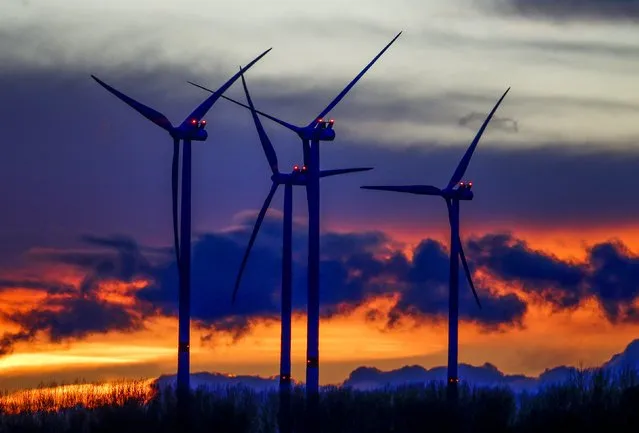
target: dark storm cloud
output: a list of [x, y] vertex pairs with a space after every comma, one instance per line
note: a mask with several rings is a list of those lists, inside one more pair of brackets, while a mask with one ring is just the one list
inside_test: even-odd
[[602, 307], [607, 318], [611, 323], [628, 322], [639, 322], [639, 312], [633, 304], [639, 296], [639, 257], [632, 252], [620, 241], [611, 241], [597, 244], [589, 248], [585, 262], [574, 262], [560, 259], [548, 252], [533, 250], [525, 241], [515, 238], [509, 234], [491, 234], [468, 241], [468, 252], [475, 264], [489, 271], [500, 280], [506, 283], [519, 282], [524, 290], [558, 309], [574, 309], [585, 299], [591, 297], [597, 300]]
[[473, 258], [474, 263], [488, 269], [501, 280], [507, 282], [522, 281], [524, 290], [539, 294], [548, 302], [562, 308], [576, 307], [586, 294], [581, 287], [586, 277], [586, 270], [582, 264], [577, 264], [564, 261], [546, 252], [533, 250], [523, 241], [515, 238], [509, 234], [490, 234], [468, 242], [469, 253]]
[[590, 289], [600, 301], [609, 320], [613, 322], [626, 321], [639, 322], [639, 312], [633, 304], [639, 294], [639, 257], [633, 254], [620, 242], [611, 242], [595, 245], [589, 251], [590, 273]]
[[20, 327], [20, 331], [4, 333], [0, 340], [0, 354], [10, 353], [15, 343], [33, 340], [41, 332], [51, 341], [57, 343], [65, 340], [80, 339], [92, 334], [114, 331], [130, 332], [144, 328], [144, 317], [155, 313], [153, 306], [141, 304], [134, 308], [100, 299], [98, 291], [100, 283], [111, 282], [130, 282], [136, 278], [148, 277], [153, 269], [140, 252], [137, 243], [130, 238], [119, 236], [107, 237], [83, 236], [83, 243], [93, 247], [101, 247], [103, 250], [84, 252], [66, 252], [44, 253], [33, 255], [39, 260], [45, 260], [54, 264], [69, 265], [85, 273], [84, 277], [77, 288], [62, 283], [30, 280], [13, 280], [7, 279], [0, 281], [0, 287], [20, 287], [43, 291], [47, 294], [46, 298], [28, 311], [10, 312], [2, 314], [5, 320]]
[[[107, 238], [83, 237], [90, 247], [101, 246], [104, 250], [81, 253], [53, 253], [37, 256], [55, 263], [70, 264], [87, 274], [75, 292], [49, 295], [43, 302], [28, 312], [6, 313], [5, 319], [20, 327], [20, 332], [4, 335], [4, 352], [10, 351], [12, 343], [33, 339], [40, 332], [53, 342], [82, 338], [92, 333], [114, 331], [128, 332], [142, 329], [144, 318], [159, 314], [176, 316], [177, 312], [177, 271], [173, 255], [166, 251], [165, 260], [153, 265], [139, 255], [140, 247], [131, 239], [119, 237]], [[380, 233], [328, 233], [322, 237], [321, 284], [321, 313], [324, 318], [347, 313], [378, 295], [399, 293], [402, 299], [391, 316], [383, 320], [393, 327], [393, 315], [410, 315], [421, 320], [434, 316], [441, 317], [447, 310], [447, 260], [443, 245], [427, 240], [417, 249], [414, 262], [409, 261], [403, 253], [393, 248], [388, 237]], [[192, 316], [197, 326], [211, 331], [203, 339], [215, 341], [215, 334], [229, 334], [235, 342], [251, 331], [254, 321], [278, 321], [280, 310], [281, 218], [271, 215], [265, 222], [265, 235], [259, 237], [248, 264], [236, 305], [231, 305], [230, 297], [237, 270], [251, 229], [251, 224], [240, 225], [233, 230], [202, 235], [194, 242], [192, 269]], [[488, 310], [479, 313], [462, 305], [462, 317], [491, 329], [520, 320], [526, 306], [514, 297], [494, 297], [489, 293], [483, 293]], [[134, 293], [135, 308], [100, 300], [99, 286], [104, 282], [131, 281], [136, 278], [150, 278], [150, 285]], [[304, 242], [294, 242], [294, 310], [303, 313], [306, 307], [306, 267]], [[305, 233], [303, 226], [296, 224], [294, 239], [301, 239]], [[464, 291], [462, 302], [472, 301]], [[92, 290], [84, 290], [89, 280]], [[247, 215], [238, 221], [249, 222]]]
[[[347, 313], [377, 295], [400, 293], [401, 301], [392, 314], [409, 315], [423, 319], [446, 314], [447, 309], [448, 258], [443, 246], [434, 241], [426, 241], [419, 246], [411, 263], [402, 252], [390, 248], [387, 236], [379, 233], [327, 233], [322, 236], [322, 258], [320, 266], [321, 313], [324, 318]], [[265, 223], [270, 236], [258, 237], [246, 269], [236, 304], [231, 306], [230, 297], [236, 274], [250, 230], [250, 224], [231, 233], [212, 233], [201, 236], [193, 249], [193, 317], [201, 327], [217, 332], [230, 333], [236, 340], [251, 330], [251, 318], [278, 320], [280, 310], [281, 220], [272, 217]], [[485, 311], [477, 312], [468, 289], [462, 295], [462, 317], [491, 329], [521, 320], [525, 307], [522, 301], [513, 296], [494, 296], [489, 292], [482, 293], [487, 306]], [[156, 271], [154, 283], [136, 294], [141, 301], [160, 306], [165, 314], [177, 314], [175, 264], [171, 262]], [[302, 314], [306, 308], [306, 275], [305, 244], [294, 243], [294, 285], [293, 308]], [[294, 238], [301, 238], [304, 233], [302, 226], [296, 226]]]
[[44, 334], [50, 342], [57, 343], [68, 340], [81, 339], [90, 335], [118, 331], [130, 332], [144, 328], [143, 319], [139, 313], [124, 306], [107, 302], [99, 299], [94, 296], [84, 296], [77, 295], [63, 298], [50, 297], [34, 308], [26, 312], [17, 312], [3, 315], [3, 319], [22, 328], [17, 332], [5, 332], [0, 339], [0, 356], [10, 353], [16, 343], [31, 341], [40, 333]]
[[[412, 265], [408, 275], [406, 288], [401, 292], [401, 298], [389, 315], [388, 326], [393, 327], [405, 316], [422, 319], [435, 316], [441, 319], [448, 313], [449, 291], [449, 256], [443, 245], [433, 240], [424, 240], [415, 249]], [[460, 308], [459, 315], [462, 320], [475, 322], [486, 330], [496, 330], [502, 325], [520, 325], [527, 308], [525, 303], [515, 295], [493, 295], [486, 287], [476, 286], [484, 309], [478, 308], [466, 279], [460, 274]]]
[[142, 254], [136, 242], [131, 238], [124, 236], [115, 236], [108, 238], [92, 236], [85, 236], [80, 239], [86, 244], [97, 247], [102, 247], [102, 251], [92, 252], [52, 252], [35, 254], [40, 259], [74, 266], [86, 272], [85, 276], [79, 288], [82, 294], [93, 292], [97, 289], [99, 283], [107, 281], [121, 281], [129, 283], [137, 277], [149, 276], [153, 269], [148, 261]]
[[143, 329], [143, 322], [141, 317], [124, 306], [107, 302], [93, 297], [83, 297], [79, 296], [70, 298], [51, 298], [41, 305], [25, 313], [15, 313], [7, 315], [6, 319], [26, 330], [27, 334], [34, 335], [38, 332], [45, 332], [51, 341], [55, 343], [68, 339], [80, 339], [93, 333], [105, 333], [111, 331], [132, 331]]
[[[398, 295], [398, 301], [388, 315], [376, 310], [366, 311], [367, 320], [382, 323], [388, 330], [401, 326], [410, 318], [418, 324], [430, 320], [444, 320], [448, 310], [448, 252], [445, 246], [433, 239], [425, 239], [415, 248], [412, 261], [389, 245], [388, 238], [380, 233], [337, 234], [331, 233], [322, 237], [323, 254], [320, 268], [321, 314], [324, 318], [347, 313], [380, 295]], [[547, 252], [533, 250], [523, 241], [507, 234], [490, 234], [467, 242], [466, 248], [472, 270], [483, 269], [508, 286], [518, 287], [558, 309], [573, 309], [586, 298], [593, 297], [601, 304], [608, 319], [612, 323], [636, 321], [639, 317], [633, 305], [639, 294], [639, 259], [618, 242], [607, 242], [590, 247], [586, 262], [574, 263], [562, 260]], [[197, 327], [206, 330], [202, 342], [216, 342], [218, 334], [230, 335], [234, 343], [250, 332], [256, 322], [278, 322], [280, 310], [281, 220], [275, 215], [266, 220], [267, 235], [257, 240], [235, 305], [231, 305], [230, 297], [235, 277], [250, 230], [250, 225], [238, 226], [234, 230], [201, 235], [194, 244], [192, 276], [192, 316]], [[159, 314], [175, 316], [177, 312], [177, 271], [171, 252], [167, 250], [164, 261], [149, 265], [133, 266], [120, 275], [131, 280], [137, 276], [150, 279], [151, 285], [131, 294], [136, 301], [134, 308], [100, 300], [96, 289], [100, 283], [117, 280], [114, 273], [96, 272], [106, 260], [72, 261], [80, 268], [93, 275], [94, 290], [84, 294], [80, 292], [48, 295], [44, 301], [28, 312], [5, 313], [5, 319], [20, 327], [20, 332], [3, 334], [0, 346], [3, 353], [8, 353], [15, 342], [31, 340], [40, 332], [54, 342], [82, 338], [93, 333], [116, 331], [128, 332], [143, 329], [145, 318]], [[527, 307], [526, 302], [514, 293], [496, 294], [484, 279], [474, 279], [483, 307], [478, 309], [464, 276], [460, 271], [460, 319], [478, 324], [484, 332], [493, 332], [512, 326], [522, 326]], [[305, 245], [298, 241], [294, 246], [294, 311], [304, 313], [306, 306], [305, 284], [306, 276]], [[128, 252], [141, 250], [133, 240], [120, 238], [99, 238], [92, 242], [109, 248], [102, 255], [122, 259]], [[303, 226], [296, 225], [294, 238], [303, 237]], [[69, 256], [58, 254], [57, 259], [69, 264]]]
[[76, 290], [72, 286], [62, 283], [45, 281], [33, 279], [0, 279], [0, 292], [3, 291], [13, 290], [17, 288], [38, 291], [45, 291], [51, 294], [61, 294], [70, 293]]
[[557, 20], [578, 19], [595, 20], [628, 21], [637, 21], [639, 18], [639, 2], [635, 0], [503, 0], [495, 2], [496, 6], [501, 9], [532, 17], [539, 17]]
[[13, 333], [5, 332], [0, 339], [0, 356], [4, 356], [13, 352], [15, 344], [22, 342], [26, 342], [30, 341], [35, 337], [35, 333], [30, 330], [26, 330]]

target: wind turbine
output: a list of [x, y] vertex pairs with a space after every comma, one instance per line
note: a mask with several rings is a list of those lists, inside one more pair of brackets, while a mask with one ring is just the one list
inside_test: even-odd
[[[179, 307], [178, 318], [179, 324], [177, 384], [178, 405], [184, 408], [179, 402], [186, 402], [189, 390], [190, 309], [190, 287], [191, 187], [191, 141], [205, 141], [209, 135], [205, 130], [206, 122], [203, 118], [213, 105], [228, 88], [240, 77], [241, 73], [237, 73], [205, 100], [178, 126], [173, 126], [165, 115], [135, 100], [112, 87], [93, 75], [90, 76], [107, 90], [141, 114], [156, 125], [168, 132], [173, 139], [172, 186], [173, 234], [179, 281]], [[179, 146], [181, 140], [183, 143], [180, 224], [180, 232], [178, 236], [178, 204]], [[248, 64], [243, 70], [247, 70], [272, 49], [268, 49]]]
[[[260, 121], [249, 93], [244, 76], [241, 76], [242, 82], [246, 96], [262, 147], [272, 172], [271, 180], [272, 184], [269, 192], [259, 213], [255, 224], [237, 276], [232, 298], [234, 304], [245, 268], [253, 245], [271, 201], [279, 186], [284, 185], [285, 192], [284, 199], [283, 224], [281, 310], [281, 343], [279, 384], [280, 404], [280, 432], [285, 433], [290, 432], [290, 412], [291, 374], [291, 325], [292, 303], [292, 189], [294, 185], [305, 186], [308, 180], [307, 167], [295, 165], [291, 173], [283, 173], [279, 171], [277, 156], [274, 148]], [[330, 170], [320, 170], [319, 178], [350, 173], [372, 170], [369, 166], [368, 168], [353, 168]]]
[[[306, 390], [307, 400], [316, 401], [319, 390], [319, 244], [320, 222], [320, 191], [319, 187], [320, 171], [320, 162], [319, 145], [321, 141], [331, 141], [335, 140], [334, 119], [324, 120], [325, 116], [334, 108], [360, 79], [395, 41], [403, 32], [399, 32], [377, 55], [337, 96], [327, 107], [306, 126], [296, 126], [265, 113], [257, 110], [255, 112], [295, 132], [302, 139], [304, 161], [307, 171], [305, 184], [307, 195], [309, 222], [308, 249], [308, 292], [307, 335]], [[221, 97], [250, 110], [249, 106], [228, 97]], [[212, 92], [212, 90], [192, 82], [188, 83], [207, 91]]]
[[460, 200], [473, 200], [472, 182], [464, 182], [462, 179], [468, 166], [473, 153], [485, 129], [501, 103], [510, 89], [509, 87], [498, 101], [487, 117], [458, 165], [447, 186], [443, 189], [430, 185], [384, 186], [361, 186], [362, 189], [389, 191], [423, 195], [439, 196], [444, 198], [447, 206], [451, 230], [449, 290], [449, 330], [447, 387], [449, 399], [453, 402], [457, 402], [458, 370], [458, 330], [459, 284], [459, 259], [460, 257], [469, 285], [480, 309], [481, 305], [473, 283], [460, 238], [459, 227], [459, 212]]

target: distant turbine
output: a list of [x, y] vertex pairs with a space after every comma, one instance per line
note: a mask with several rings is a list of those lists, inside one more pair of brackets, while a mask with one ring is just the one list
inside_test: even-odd
[[[133, 99], [110, 86], [93, 75], [90, 76], [107, 90], [137, 111], [149, 120], [169, 133], [174, 142], [172, 169], [172, 198], [174, 246], [178, 268], [179, 284], [179, 310], [178, 314], [179, 328], [177, 386], [179, 407], [184, 408], [189, 390], [190, 309], [190, 272], [191, 202], [191, 141], [205, 141], [209, 135], [204, 129], [207, 121], [202, 119], [213, 105], [241, 74], [237, 73], [203, 102], [178, 126], [173, 126], [165, 115]], [[179, 147], [180, 141], [183, 142], [181, 207], [180, 212], [181, 231], [178, 237], [178, 207]], [[272, 49], [268, 49], [248, 64], [243, 70], [247, 70]]]
[[[303, 146], [304, 164], [307, 168], [307, 180], [305, 184], [307, 195], [309, 222], [308, 259], [308, 290], [306, 388], [307, 400], [316, 403], [319, 390], [319, 246], [320, 220], [320, 191], [319, 187], [320, 171], [319, 145], [320, 141], [331, 141], [335, 139], [334, 123], [333, 118], [327, 121], [323, 118], [334, 108], [360, 79], [395, 41], [403, 32], [399, 32], [393, 39], [342, 91], [317, 117], [306, 126], [296, 126], [260, 111], [254, 110], [259, 114], [293, 131], [301, 138]], [[249, 106], [225, 96], [221, 97], [249, 109]], [[211, 92], [211, 90], [189, 81], [190, 84]]]
[[[281, 346], [279, 388], [280, 398], [280, 406], [279, 413], [281, 433], [291, 432], [290, 413], [291, 373], [291, 325], [292, 303], [292, 186], [297, 185], [306, 186], [308, 178], [306, 166], [294, 166], [291, 174], [284, 174], [279, 171], [277, 158], [275, 150], [263, 127], [255, 109], [243, 75], [242, 82], [246, 96], [262, 147], [272, 172], [272, 186], [259, 213], [237, 276], [232, 298], [235, 303], [241, 280], [250, 252], [272, 199], [279, 185], [284, 185], [285, 189], [284, 201], [283, 224], [281, 310]], [[350, 168], [334, 170], [321, 170], [319, 176], [324, 177], [371, 170], [373, 168]]]
[[494, 114], [510, 89], [509, 87], [496, 104], [484, 122], [456, 169], [447, 186], [443, 189], [429, 185], [383, 186], [361, 186], [362, 189], [389, 191], [408, 193], [420, 195], [431, 195], [443, 197], [446, 202], [451, 230], [450, 260], [449, 321], [448, 370], [448, 394], [451, 401], [457, 402], [458, 366], [458, 342], [459, 262], [460, 257], [465, 273], [477, 303], [481, 309], [480, 301], [471, 278], [471, 275], [462, 246], [459, 231], [459, 206], [461, 200], [472, 200], [474, 195], [471, 190], [472, 182], [460, 182], [465, 173], [473, 153], [483, 133]]

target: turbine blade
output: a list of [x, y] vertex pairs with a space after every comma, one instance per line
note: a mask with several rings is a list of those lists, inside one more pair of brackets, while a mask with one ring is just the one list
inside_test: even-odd
[[277, 189], [278, 185], [277, 183], [273, 182], [271, 189], [265, 200], [263, 205], [259, 213], [252, 233], [246, 250], [237, 276], [232, 297], [232, 302], [234, 303], [237, 295], [242, 275], [244, 270], [252, 247], [255, 241], [257, 234], [273, 197]]
[[[256, 109], [255, 112], [297, 133], [302, 129], [273, 116]], [[236, 100], [225, 95], [221, 95], [221, 98], [243, 107], [250, 110], [250, 106]], [[212, 93], [214, 92], [211, 89], [190, 81], [186, 81], [190, 84], [194, 86]]]
[[474, 151], [485, 129], [510, 89], [510, 86], [503, 94], [485, 120], [465, 154], [461, 160], [448, 185], [448, 188], [451, 188], [459, 182], [464, 175]]
[[[219, 88], [215, 91], [204, 101], [186, 118], [182, 124], [183, 127], [188, 124], [193, 119], [199, 121], [203, 118], [213, 105], [232, 84], [242, 75], [242, 71], [237, 73]], [[249, 69], [273, 48], [270, 48], [251, 61], [247, 66], [243, 68], [243, 72]]]
[[180, 139], [174, 139], [174, 145], [172, 167], [172, 210], [173, 228], [174, 246], [178, 271], [181, 278], [181, 266], [179, 245], [178, 224], [178, 191], [179, 169], [179, 149]]
[[[461, 240], [458, 235], [456, 241], [458, 245], [459, 256], [461, 259], [463, 268], [468, 281], [470, 287], [472, 291], [476, 301], [480, 309], [482, 308], [480, 303], [479, 298], [474, 285], [472, 279], [471, 273], [467, 263]], [[448, 211], [449, 222], [452, 228], [453, 224], [452, 215], [452, 205], [451, 200], [447, 199], [446, 198], [446, 202]]]
[[173, 128], [172, 124], [165, 115], [135, 100], [112, 87], [101, 80], [94, 75], [90, 75], [94, 80], [111, 93], [127, 104], [148, 119], [158, 126], [170, 132]]
[[472, 291], [476, 301], [480, 309], [482, 308], [477, 292], [473, 283], [471, 273], [467, 263], [464, 251], [462, 245], [461, 239], [458, 237], [457, 239], [459, 252], [463, 267], [470, 287]]
[[362, 186], [359, 188], [364, 189], [386, 191], [400, 192], [421, 195], [430, 195], [441, 196], [441, 190], [435, 186], [427, 185], [406, 185], [404, 186]]
[[351, 168], [341, 169], [325, 170], [321, 170], [320, 173], [320, 178], [325, 177], [350, 173], [360, 172], [372, 170], [374, 168], [370, 167], [365, 167], [367, 168]]
[[278, 162], [276, 153], [270, 140], [266, 133], [260, 120], [255, 110], [255, 108], [249, 93], [244, 75], [242, 73], [241, 78], [245, 94], [250, 107], [251, 112], [259, 137], [263, 149], [273, 174], [279, 173], [278, 166]]
[[403, 32], [399, 32], [392, 40], [392, 41], [385, 46], [373, 59], [354, 79], [350, 82], [324, 110], [308, 125], [311, 126], [316, 122], [316, 119], [322, 118], [326, 116], [344, 97], [351, 89], [372, 66], [397, 39], [401, 34]]

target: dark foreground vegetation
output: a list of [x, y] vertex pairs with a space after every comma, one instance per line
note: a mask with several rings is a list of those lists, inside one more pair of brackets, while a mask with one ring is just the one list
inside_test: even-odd
[[[461, 432], [511, 433], [598, 432], [639, 432], [639, 382], [635, 373], [627, 371], [614, 376], [601, 371], [581, 371], [564, 384], [544, 387], [539, 392], [515, 394], [507, 388], [472, 388], [460, 385], [459, 427]], [[133, 388], [116, 388], [97, 399], [85, 396], [74, 408], [65, 403], [63, 408], [51, 409], [54, 405], [50, 397], [34, 394], [28, 398], [35, 401], [9, 402], [4, 398], [0, 404], [0, 432], [107, 433], [184, 432], [177, 424], [174, 397], [170, 389], [150, 393]], [[328, 433], [386, 433], [449, 432], [450, 421], [444, 384], [431, 384], [364, 392], [330, 387], [325, 389], [321, 398], [320, 431]], [[258, 393], [245, 388], [225, 388], [213, 392], [201, 390], [192, 393], [192, 432], [251, 433], [277, 432], [278, 397], [276, 392]], [[297, 387], [292, 398], [293, 427], [296, 433], [306, 432], [303, 388]]]

